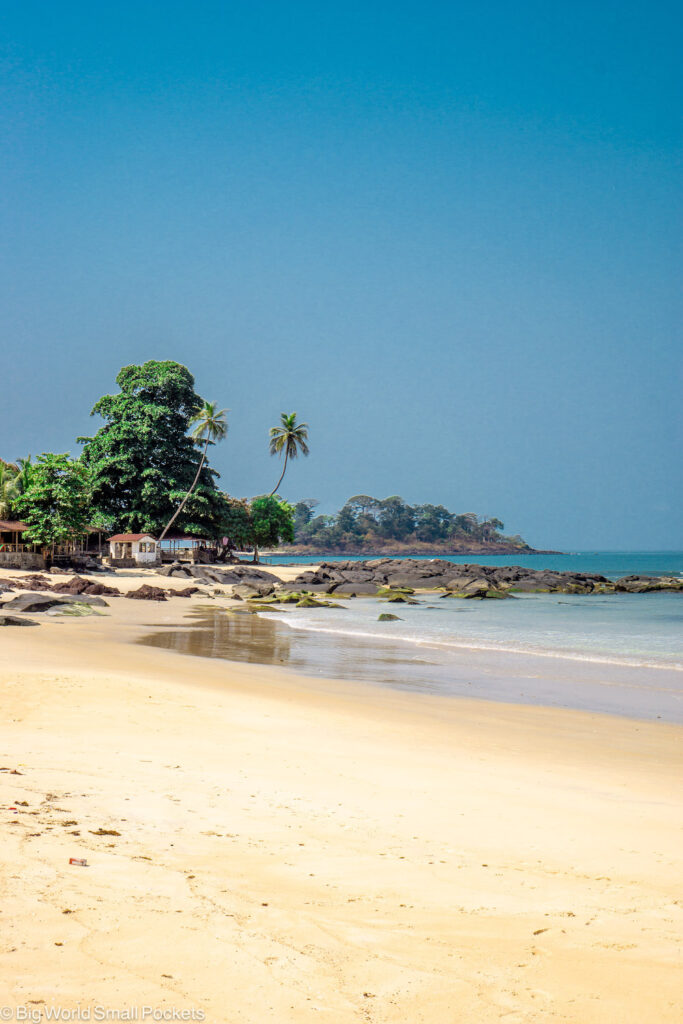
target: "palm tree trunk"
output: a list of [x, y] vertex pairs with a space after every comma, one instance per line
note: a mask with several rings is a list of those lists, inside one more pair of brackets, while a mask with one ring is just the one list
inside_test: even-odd
[[[181, 512], [195, 487], [199, 479], [207, 453], [208, 447], [209, 439], [207, 438], [198, 469], [192, 484], [184, 497], [177, 510], [167, 524], [158, 540], [159, 547], [166, 534], [173, 523]], [[160, 546], [159, 551], [160, 554]]]
[[273, 491], [271, 491], [269, 496], [273, 496], [278, 489], [284, 477], [286, 471], [288, 456], [289, 452], [286, 449], [285, 455], [285, 459], [282, 473]]

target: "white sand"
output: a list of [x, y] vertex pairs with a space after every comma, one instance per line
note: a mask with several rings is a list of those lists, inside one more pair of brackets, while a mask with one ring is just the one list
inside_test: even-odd
[[[201, 1008], [209, 1021], [304, 1024], [310, 1021], [448, 1024], [491, 1021], [661, 1024], [681, 1020], [682, 728], [572, 712], [451, 700], [302, 678], [279, 670], [187, 657], [129, 643], [139, 624], [179, 623], [193, 602], [176, 598], [162, 605], [112, 598], [106, 617], [40, 619], [40, 628], [0, 630], [0, 688], [3, 726], [0, 750], [0, 778], [0, 1006]], [[177, 589], [182, 583], [142, 573], [129, 576]], [[89, 868], [68, 866], [71, 856], [88, 858]], [[98, 829], [116, 830], [120, 836], [93, 835]]]

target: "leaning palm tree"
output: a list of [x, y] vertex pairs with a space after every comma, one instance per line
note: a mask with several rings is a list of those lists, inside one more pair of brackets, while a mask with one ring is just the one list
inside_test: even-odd
[[190, 426], [195, 426], [190, 435], [198, 444], [204, 439], [204, 447], [197, 471], [192, 484], [175, 512], [162, 532], [158, 542], [160, 545], [167, 532], [182, 510], [197, 484], [205, 461], [209, 444], [214, 443], [225, 438], [228, 428], [225, 416], [228, 410], [217, 410], [215, 402], [205, 402], [200, 409], [190, 421]]
[[279, 426], [270, 428], [270, 435], [269, 451], [271, 455], [280, 455], [284, 450], [285, 456], [283, 469], [279, 479], [270, 495], [271, 496], [277, 491], [284, 477], [289, 458], [296, 458], [300, 452], [305, 456], [309, 455], [308, 438], [308, 423], [296, 424], [297, 413], [289, 414], [281, 413], [281, 422]]

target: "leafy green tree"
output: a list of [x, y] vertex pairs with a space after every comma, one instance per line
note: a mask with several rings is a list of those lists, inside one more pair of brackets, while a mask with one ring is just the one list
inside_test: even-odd
[[391, 496], [379, 502], [379, 524], [381, 533], [384, 537], [402, 541], [414, 531], [415, 519], [413, 508], [406, 504], [400, 496]]
[[308, 423], [296, 424], [296, 412], [291, 414], [281, 413], [281, 425], [270, 428], [270, 435], [269, 450], [271, 455], [281, 455], [284, 450], [285, 456], [283, 468], [280, 478], [271, 492], [270, 496], [275, 494], [284, 478], [289, 458], [296, 458], [300, 451], [303, 456], [308, 456], [310, 451], [307, 443], [308, 437]]
[[100, 416], [106, 421], [92, 438], [78, 438], [85, 446], [81, 460], [92, 469], [95, 506], [121, 530], [128, 532], [149, 531], [156, 534], [162, 530], [184, 497], [188, 498], [175, 524], [181, 532], [210, 537], [221, 535], [224, 498], [215, 483], [216, 474], [198, 452], [195, 440], [188, 433], [191, 423], [202, 407], [202, 400], [195, 391], [193, 376], [187, 368], [173, 361], [149, 361], [141, 365], [125, 366], [118, 375], [119, 394], [103, 396], [95, 405], [91, 414]]
[[313, 519], [313, 509], [320, 503], [314, 499], [303, 499], [294, 505], [294, 524], [295, 536]]
[[199, 465], [193, 481], [185, 496], [159, 537], [159, 543], [163, 540], [169, 528], [181, 513], [198, 482], [205, 462], [209, 444], [214, 444], [218, 441], [224, 439], [227, 434], [226, 410], [217, 410], [216, 403], [204, 401], [201, 409], [190, 419], [190, 426], [194, 427], [190, 436], [197, 442], [205, 441]]
[[13, 509], [14, 503], [19, 495], [18, 484], [19, 466], [0, 460], [0, 519], [10, 520], [13, 515]]
[[415, 506], [415, 536], [419, 541], [432, 542], [444, 540], [447, 536], [453, 517], [451, 513], [442, 505], [425, 504], [420, 506]]
[[35, 543], [48, 546], [64, 542], [83, 533], [88, 525], [94, 525], [92, 503], [92, 478], [87, 466], [80, 461], [71, 459], [67, 454], [42, 453], [32, 466], [31, 481], [24, 493], [16, 499], [16, 508], [28, 527], [24, 535]]
[[288, 503], [269, 495], [255, 498], [251, 504], [252, 530], [252, 542], [254, 546], [254, 561], [258, 561], [258, 548], [263, 547], [276, 547], [280, 542], [292, 543], [294, 539], [293, 523], [294, 519], [294, 507]]
[[223, 526], [228, 542], [228, 549], [240, 549], [250, 546], [253, 542], [253, 525], [250, 505], [247, 500], [235, 498], [225, 495], [225, 509], [223, 519]]
[[453, 521], [453, 532], [458, 533], [472, 534], [476, 531], [478, 524], [478, 516], [473, 513], [457, 514]]

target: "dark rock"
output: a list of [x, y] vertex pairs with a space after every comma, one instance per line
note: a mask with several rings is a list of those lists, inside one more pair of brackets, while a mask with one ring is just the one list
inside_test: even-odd
[[0, 627], [5, 626], [34, 626], [39, 624], [29, 618], [18, 618], [20, 617], [0, 613]]
[[10, 609], [20, 612], [43, 612], [57, 605], [64, 605], [74, 603], [87, 604], [107, 607], [107, 602], [100, 597], [85, 594], [76, 596], [63, 594], [46, 594], [26, 593], [21, 594], [2, 605], [2, 610]]
[[378, 586], [374, 583], [349, 583], [341, 582], [334, 591], [335, 596], [363, 596], [367, 595], [372, 596], [377, 596]]
[[47, 577], [41, 574], [30, 574], [25, 576], [12, 579], [12, 585], [14, 589], [36, 591], [48, 591], [52, 590], [52, 583]]
[[145, 584], [136, 590], [128, 592], [125, 596], [126, 598], [140, 600], [150, 600], [163, 601], [167, 600], [167, 591], [161, 588]]
[[271, 583], [263, 583], [256, 581], [252, 581], [234, 584], [232, 588], [232, 592], [233, 596], [244, 598], [261, 597], [267, 596], [274, 591]]
[[77, 595], [85, 594], [100, 595], [104, 594], [112, 596], [116, 596], [120, 595], [120, 590], [115, 587], [111, 587], [101, 583], [96, 583], [76, 575], [67, 582], [57, 584], [52, 587], [53, 592], [57, 593]]
[[639, 575], [632, 575], [618, 579], [615, 585], [615, 590], [619, 592], [636, 593], [643, 593], [667, 590], [674, 591], [683, 591], [683, 579], [676, 577], [651, 577]]
[[173, 590], [168, 592], [170, 596], [179, 597], [189, 598], [194, 594], [200, 592], [199, 588], [195, 586], [189, 586], [181, 590]]

